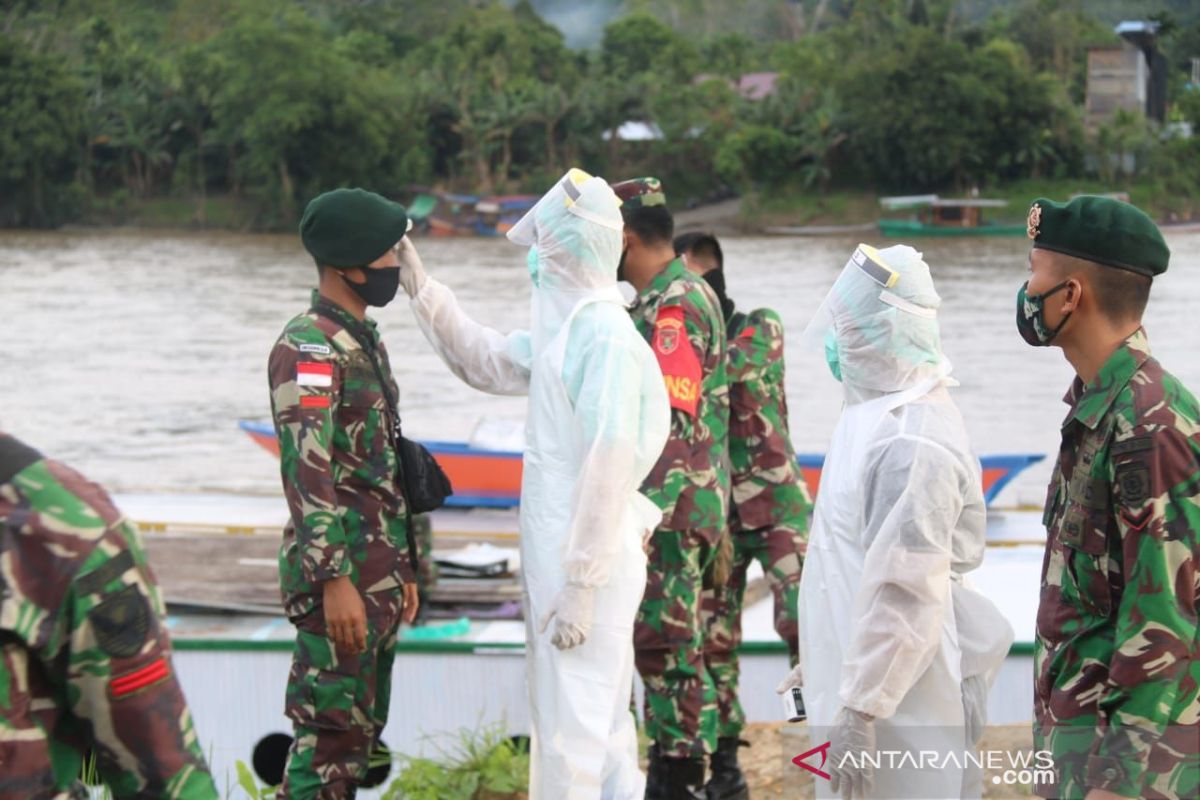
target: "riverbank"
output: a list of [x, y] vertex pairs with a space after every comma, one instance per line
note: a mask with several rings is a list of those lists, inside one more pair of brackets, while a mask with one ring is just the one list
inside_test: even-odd
[[[753, 192], [740, 197], [676, 212], [676, 223], [679, 230], [707, 230], [722, 235], [738, 234], [755, 235], [776, 227], [845, 227], [873, 225], [881, 215], [878, 191], [837, 188], [822, 193], [813, 191]], [[202, 199], [170, 196], [137, 198], [121, 195], [97, 200], [76, 224], [87, 227], [129, 227], [159, 229], [225, 230], [245, 232], [291, 232], [295, 226], [264, 223], [255, 198], [213, 194]], [[1151, 214], [1161, 224], [1200, 222], [1200, 195], [1180, 195], [1165, 193], [1160, 187], [1147, 183], [1122, 183], [1108, 184], [1093, 180], [1046, 179], [1022, 181], [981, 190], [980, 196], [1006, 200], [1009, 206], [990, 215], [993, 222], [1018, 223], [1024, 220], [1030, 199], [1041, 196], [1059, 199], [1082, 193], [1128, 192], [1131, 202]], [[943, 196], [954, 196], [953, 192], [942, 192]]]
[[[835, 188], [825, 193], [752, 194], [742, 198], [737, 216], [727, 221], [733, 230], [743, 233], [761, 233], [772, 227], [805, 226], [842, 226], [874, 223], [881, 215], [878, 192]], [[1093, 180], [1055, 180], [1027, 180], [980, 190], [980, 196], [1008, 201], [1007, 207], [992, 213], [989, 218], [996, 223], [1019, 223], [1024, 221], [1030, 201], [1037, 197], [1064, 199], [1076, 194], [1127, 192], [1131, 203], [1146, 211], [1161, 224], [1200, 222], [1200, 195], [1176, 195], [1163, 192], [1160, 187], [1147, 183], [1122, 183], [1108, 184]], [[954, 192], [940, 192], [943, 197], [956, 197]], [[684, 219], [692, 212], [682, 212], [677, 218]]]

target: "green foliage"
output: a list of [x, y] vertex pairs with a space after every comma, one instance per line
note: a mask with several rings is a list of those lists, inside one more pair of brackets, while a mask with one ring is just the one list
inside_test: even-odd
[[83, 154], [84, 128], [80, 110], [83, 106], [83, 92], [78, 79], [67, 71], [54, 56], [35, 54], [16, 39], [0, 33], [0, 226], [53, 226], [69, 218], [79, 205], [83, 194], [76, 180]]
[[[308, 199], [324, 189], [353, 183], [403, 199], [414, 184], [472, 193], [538, 192], [571, 164], [617, 179], [638, 173], [662, 176], [675, 206], [735, 189], [763, 193], [863, 191], [953, 191], [1055, 177], [1152, 180], [1165, 191], [1182, 191], [1188, 168], [1169, 175], [1162, 161], [1186, 148], [1163, 142], [1138, 119], [1116, 118], [1086, 136], [1081, 123], [1087, 47], [1116, 41], [1111, 29], [1120, 3], [1076, 0], [752, 0], [602, 0], [582, 10], [568, 0], [73, 0], [69, 3], [10, 2], [0, 21], [0, 225], [55, 225], [86, 213], [91, 221], [151, 220], [289, 230]], [[1198, 120], [1200, 95], [1186, 87], [1186, 69], [1200, 39], [1200, 13], [1185, 0], [1139, 1], [1137, 14], [1157, 13], [1167, 62], [1171, 120]], [[776, 91], [764, 100], [738, 95], [739, 78], [765, 69], [779, 72]], [[663, 132], [661, 141], [625, 142], [610, 134], [627, 121], [650, 122]], [[592, 50], [575, 50], [541, 14], [567, 25], [571, 41], [600, 39]]]
[[446, 747], [438, 747], [439, 758], [401, 757], [402, 771], [385, 793], [384, 800], [474, 800], [485, 797], [494, 799], [524, 797], [528, 787], [529, 757], [528, 751], [516, 745], [505, 735], [503, 725], [487, 726], [475, 731], [463, 730]]

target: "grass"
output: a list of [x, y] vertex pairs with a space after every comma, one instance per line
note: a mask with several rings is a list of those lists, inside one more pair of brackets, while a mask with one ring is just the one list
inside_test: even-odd
[[178, 229], [191, 228], [245, 230], [252, 215], [250, 201], [227, 195], [212, 195], [205, 198], [203, 205], [203, 221], [198, 220], [196, 199], [190, 197], [162, 196], [147, 198], [133, 198], [122, 190], [104, 197], [96, 198], [81, 221], [85, 225], [128, 225], [137, 227]]

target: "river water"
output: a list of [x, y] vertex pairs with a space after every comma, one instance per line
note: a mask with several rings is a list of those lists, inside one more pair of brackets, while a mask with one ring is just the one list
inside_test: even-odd
[[[78, 230], [62, 232], [0, 232], [0, 330], [6, 351], [0, 388], [0, 426], [115, 490], [279, 492], [278, 464], [237, 429], [237, 419], [270, 419], [265, 359], [285, 321], [306, 307], [316, 273], [295, 236], [192, 232]], [[943, 301], [941, 320], [944, 345], [961, 385], [955, 392], [977, 452], [1055, 452], [1066, 407], [1061, 401], [1073, 373], [1057, 349], [1034, 350], [1023, 343], [1014, 329], [1015, 292], [1026, 276], [1028, 241], [1022, 238], [920, 241]], [[799, 335], [856, 244], [858, 239], [749, 237], [724, 239], [730, 295], [745, 309], [767, 305], [781, 312], [791, 339], [787, 361], [792, 436], [800, 451], [824, 451], [841, 405], [841, 388], [828, 373], [822, 354], [799, 347]], [[520, 423], [524, 400], [486, 396], [461, 384], [443, 367], [417, 329], [402, 297], [377, 314], [403, 394], [405, 432], [420, 438], [466, 439], [481, 418]], [[427, 270], [456, 290], [464, 307], [479, 320], [504, 330], [526, 324], [528, 287], [523, 251], [501, 239], [419, 240]], [[1146, 321], [1156, 356], [1194, 391], [1200, 391], [1197, 314], [1200, 309], [1200, 234], [1171, 235], [1171, 270], [1156, 281]], [[1051, 466], [1045, 462], [1024, 474], [1000, 499], [1004, 505], [1041, 502]]]

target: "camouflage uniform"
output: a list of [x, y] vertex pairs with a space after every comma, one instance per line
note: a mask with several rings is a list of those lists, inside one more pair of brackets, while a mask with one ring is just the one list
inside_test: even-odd
[[672, 431], [663, 453], [641, 490], [664, 510], [664, 522], [651, 538], [646, 591], [634, 626], [636, 665], [646, 687], [645, 731], [667, 757], [700, 757], [716, 748], [715, 686], [704, 663], [701, 609], [703, 575], [727, 524], [729, 487], [728, 445], [729, 400], [725, 359], [725, 328], [718, 301], [709, 286], [676, 259], [641, 290], [630, 311], [636, 325], [650, 343], [662, 367], [672, 407]]
[[1091, 787], [1140, 798], [1194, 798], [1200, 795], [1200, 661], [1197, 651], [1197, 579], [1200, 569], [1200, 410], [1193, 396], [1151, 356], [1145, 333], [1139, 329], [1110, 358], [1086, 388], [1078, 378], [1065, 399], [1073, 408], [1063, 426], [1062, 448], [1050, 488], [1044, 519], [1048, 532], [1037, 624], [1034, 734], [1037, 747], [1052, 752], [1058, 785], [1037, 787], [1047, 797], [1083, 798]]
[[[283, 607], [298, 631], [284, 709], [296, 730], [280, 797], [344, 798], [352, 795], [387, 718], [392, 663], [402, 607], [402, 585], [414, 579], [408, 556], [405, 505], [397, 483], [397, 461], [390, 410], [369, 357], [350, 331], [356, 330], [373, 344], [394, 398], [399, 394], [373, 320], [360, 321], [314, 294], [314, 306], [321, 301], [333, 320], [312, 310], [289, 321], [270, 354], [269, 373], [274, 421], [280, 444], [282, 480], [291, 515], [284, 534], [279, 560]], [[348, 574], [363, 596], [367, 617], [367, 652], [360, 655], [339, 651], [326, 634], [322, 605], [323, 581]]]
[[706, 591], [704, 601], [706, 635], [705, 661], [716, 686], [719, 717], [718, 737], [739, 737], [745, 720], [738, 698], [738, 665], [736, 650], [741, 641], [741, 615], [748, 567], [754, 559], [760, 562], [774, 597], [775, 629], [788, 647], [793, 666], [798, 658], [798, 591], [812, 501], [797, 464], [788, 429], [784, 379], [783, 324], [774, 310], [759, 309], [748, 314], [735, 313], [729, 320], [727, 361], [731, 410], [729, 444], [732, 473], [731, 532], [735, 556], [729, 583]]
[[217, 794], [171, 661], [163, 607], [135, 528], [121, 515], [103, 490], [63, 464], [47, 459], [9, 436], [0, 433], [0, 800], [88, 797], [78, 778], [87, 751], [95, 753], [97, 772], [116, 798], [217, 798]]

